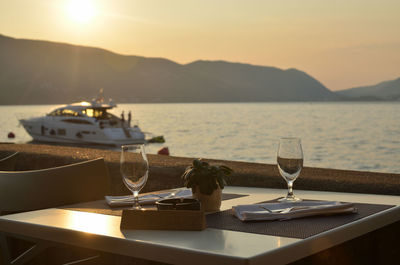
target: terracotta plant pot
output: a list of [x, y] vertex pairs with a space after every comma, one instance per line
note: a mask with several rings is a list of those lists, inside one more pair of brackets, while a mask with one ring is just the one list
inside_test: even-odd
[[206, 212], [210, 212], [219, 211], [221, 204], [222, 195], [222, 191], [219, 187], [215, 190], [213, 192], [211, 195], [204, 194], [200, 192], [198, 187], [197, 186], [194, 188], [192, 188], [193, 197], [197, 199], [201, 202], [201, 209]]

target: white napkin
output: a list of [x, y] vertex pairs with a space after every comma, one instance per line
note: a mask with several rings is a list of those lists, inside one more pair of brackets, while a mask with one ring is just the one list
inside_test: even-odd
[[[192, 193], [191, 189], [185, 189], [187, 188], [183, 189], [174, 190], [162, 193], [146, 194], [140, 195], [139, 193], [139, 201], [140, 205], [148, 205], [155, 204], [155, 202], [162, 199], [173, 198], [182, 198], [191, 197]], [[110, 207], [114, 207], [129, 206], [134, 204], [134, 199], [133, 195], [128, 195], [124, 196], [105, 196], [105, 199], [107, 203]]]
[[302, 202], [286, 202], [268, 203], [245, 205], [240, 205], [232, 207], [234, 215], [242, 221], [267, 220], [283, 220], [318, 215], [327, 215], [343, 213], [355, 213], [357, 210], [352, 203], [346, 203], [335, 201], [304, 201]]

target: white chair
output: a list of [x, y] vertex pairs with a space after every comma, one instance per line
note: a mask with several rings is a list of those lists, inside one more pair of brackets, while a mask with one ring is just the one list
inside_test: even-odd
[[15, 167], [18, 155], [18, 152], [16, 152], [8, 156], [1, 159], [0, 160], [0, 170], [3, 170], [10, 171], [15, 169]]
[[[48, 208], [88, 201], [103, 199], [107, 193], [109, 188], [109, 178], [108, 171], [103, 158], [64, 166], [45, 169], [25, 171], [0, 171], [0, 214], [4, 214]], [[0, 236], [1, 255], [4, 264], [24, 264], [51, 245], [51, 243], [42, 241], [38, 242], [27, 238], [21, 238], [21, 239], [34, 242], [34, 245], [24, 253], [14, 259], [11, 257], [7, 236], [14, 236], [3, 233]], [[86, 262], [92, 258], [81, 260]], [[74, 262], [72, 264], [78, 264]]]

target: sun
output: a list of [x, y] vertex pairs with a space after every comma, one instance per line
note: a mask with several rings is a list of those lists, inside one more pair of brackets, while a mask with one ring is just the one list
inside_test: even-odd
[[67, 10], [69, 15], [72, 20], [77, 22], [84, 23], [88, 22], [92, 20], [95, 14], [95, 11], [93, 3], [91, 0], [69, 0], [68, 3]]

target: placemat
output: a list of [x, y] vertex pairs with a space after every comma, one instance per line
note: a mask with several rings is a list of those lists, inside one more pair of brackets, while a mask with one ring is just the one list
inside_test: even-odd
[[[81, 211], [95, 213], [110, 215], [120, 216], [122, 215], [122, 211], [123, 209], [127, 209], [130, 207], [120, 207], [110, 208], [105, 201], [106, 200], [100, 200], [98, 201], [94, 201], [83, 203], [82, 203], [60, 207], [62, 209], [72, 210], [77, 211]], [[229, 200], [247, 196], [249, 195], [244, 194], [224, 193], [222, 193], [222, 200]], [[156, 206], [149, 206], [150, 208], [153, 207], [153, 208]]]
[[261, 221], [243, 222], [234, 216], [231, 209], [207, 215], [206, 218], [207, 228], [214, 228], [228, 230], [251, 233], [304, 239], [320, 233], [360, 219], [395, 206], [393, 205], [383, 205], [373, 204], [353, 203], [358, 210], [358, 213], [326, 216], [318, 216], [280, 221]]

